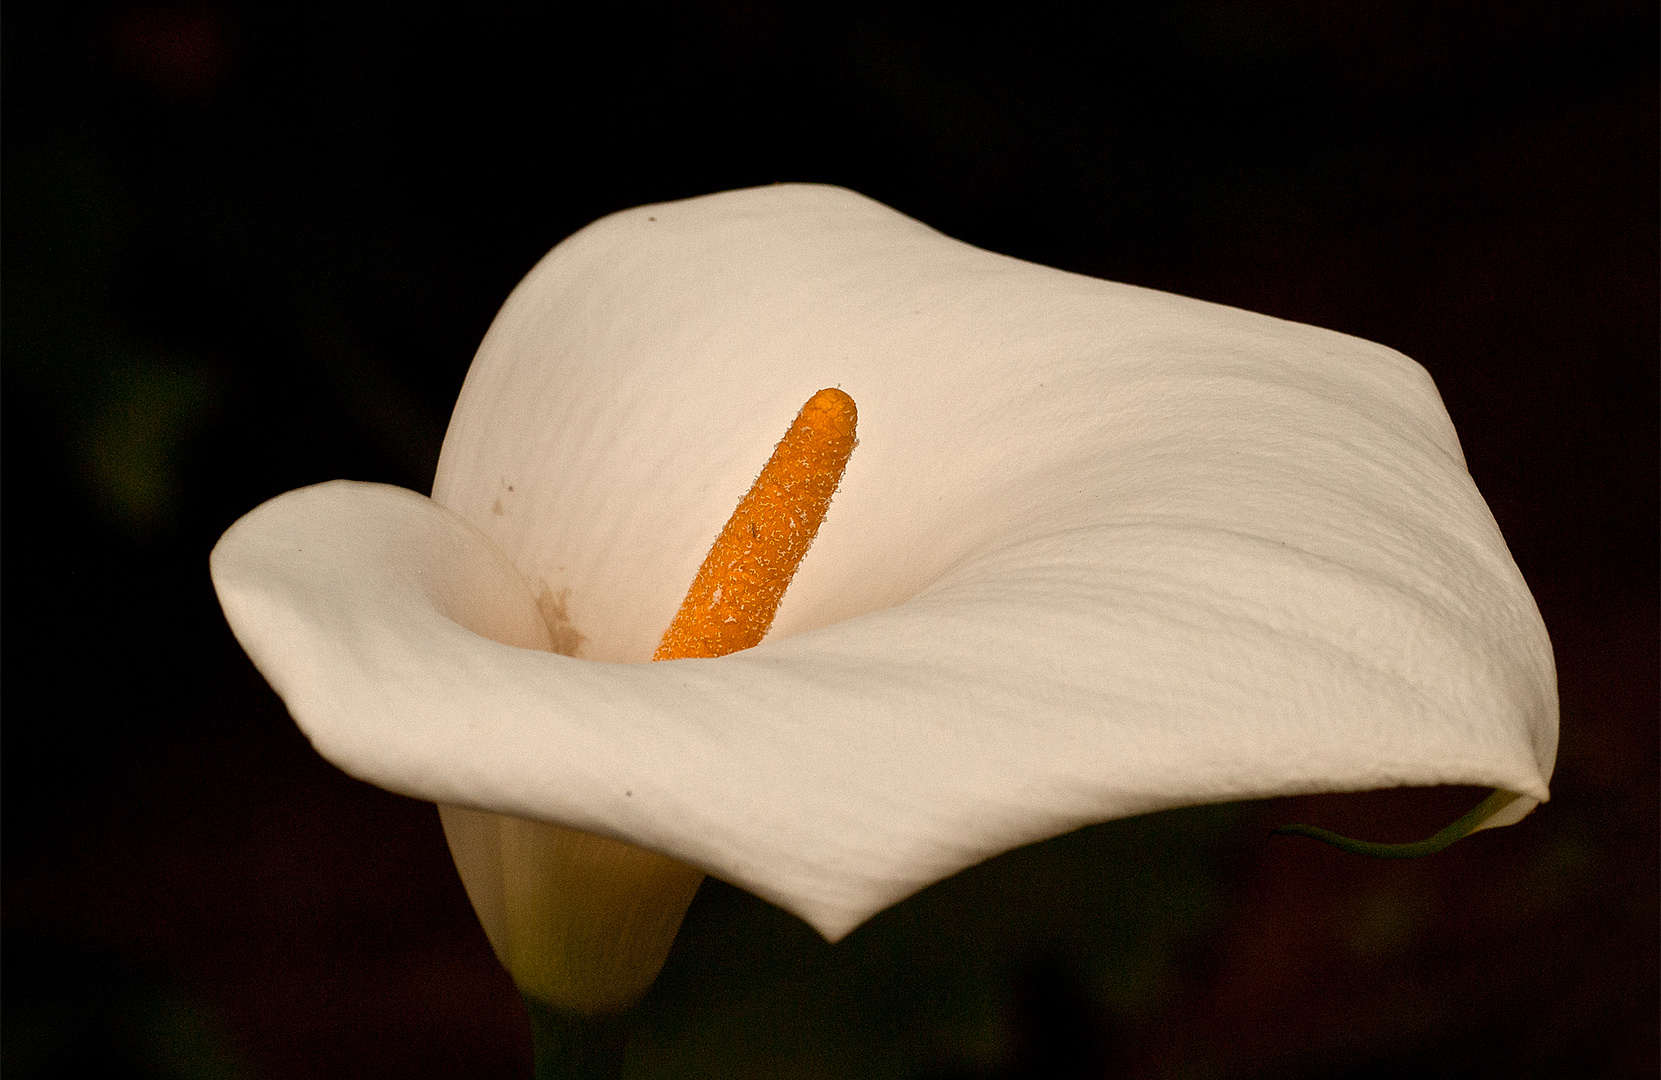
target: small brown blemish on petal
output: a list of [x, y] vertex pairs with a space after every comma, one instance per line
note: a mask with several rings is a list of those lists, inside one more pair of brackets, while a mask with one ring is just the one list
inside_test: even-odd
[[492, 508], [493, 515], [501, 516], [505, 513], [502, 501], [499, 498], [494, 501]]
[[536, 599], [536, 604], [549, 632], [553, 652], [562, 655], [576, 657], [587, 638], [575, 626], [567, 613], [569, 589], [562, 589], [555, 593], [544, 583]]

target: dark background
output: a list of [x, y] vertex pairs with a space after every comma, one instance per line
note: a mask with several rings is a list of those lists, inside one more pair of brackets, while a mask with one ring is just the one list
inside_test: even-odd
[[351, 781], [316, 758], [227, 632], [206, 578], [206, 552], [234, 518], [285, 489], [346, 475], [427, 489], [453, 397], [496, 306], [544, 250], [596, 216], [636, 204], [779, 180], [839, 182], [990, 250], [1343, 330], [1399, 348], [1432, 371], [1474, 472], [1538, 600], [1558, 652], [1564, 725], [1553, 801], [1530, 819], [1417, 863], [1372, 863], [1267, 831], [1301, 819], [1388, 840], [1426, 835], [1476, 801], [1471, 790], [1312, 798], [1185, 811], [1097, 827], [990, 862], [887, 912], [833, 949], [793, 918], [719, 882], [705, 885], [662, 979], [637, 1015], [630, 1075], [737, 1077], [1572, 1077], [1657, 1075], [1657, 15], [1650, 3], [1162, 3], [1080, 17], [1021, 3], [978, 21], [960, 10], [746, 2], [369, 8], [278, 4], [53, 4], [12, 0], [3, 23], [4, 669], [4, 1069], [7, 1076], [298, 1077], [527, 1076], [527, 1021], [468, 909], [431, 808]]

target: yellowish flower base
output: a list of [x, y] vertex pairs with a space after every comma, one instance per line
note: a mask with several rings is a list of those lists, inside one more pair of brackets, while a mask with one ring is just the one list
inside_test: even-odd
[[523, 993], [557, 1011], [586, 1016], [621, 1013], [643, 996], [664, 964], [684, 914], [705, 874], [696, 869], [645, 849], [557, 825], [442, 804], [439, 810], [451, 851], [475, 910], [495, 952]]

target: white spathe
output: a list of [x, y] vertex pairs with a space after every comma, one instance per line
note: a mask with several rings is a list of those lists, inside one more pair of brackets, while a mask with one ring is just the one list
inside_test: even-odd
[[[1537, 608], [1466, 468], [1454, 430], [1426, 371], [1393, 350], [1334, 332], [1025, 263], [961, 244], [860, 195], [828, 186], [778, 185], [629, 210], [596, 222], [556, 247], [512, 294], [482, 344], [457, 403], [430, 500], [402, 489], [340, 481], [279, 496], [233, 525], [212, 554], [214, 581], [233, 631], [321, 753], [349, 773], [399, 793], [567, 825], [666, 853], [779, 903], [833, 939], [923, 887], [991, 855], [1086, 824], [1185, 804], [1435, 783], [1493, 786], [1524, 796], [1490, 824], [1513, 821], [1547, 797], [1559, 725], [1552, 650]], [[725, 658], [646, 662], [716, 534], [804, 400], [823, 386], [840, 386], [859, 404], [859, 444], [822, 530], [763, 645]]]

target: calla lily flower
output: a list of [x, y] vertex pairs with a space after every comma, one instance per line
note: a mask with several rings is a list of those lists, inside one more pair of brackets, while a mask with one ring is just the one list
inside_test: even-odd
[[[481, 346], [454, 411], [431, 497], [381, 485], [336, 482], [281, 495], [234, 524], [212, 554], [213, 580], [234, 633], [320, 752], [351, 775], [414, 797], [550, 823], [668, 855], [781, 905], [835, 941], [887, 906], [987, 857], [1088, 824], [1188, 804], [1412, 785], [1483, 785], [1517, 796], [1485, 824], [1510, 824], [1547, 797], [1559, 724], [1552, 650], [1537, 608], [1466, 468], [1455, 432], [1427, 372], [1391, 349], [1337, 333], [1030, 264], [967, 246], [857, 194], [828, 186], [780, 185], [628, 210], [594, 223], [553, 249], [512, 294]], [[803, 400], [831, 385], [858, 401], [860, 442], [821, 530], [762, 645], [721, 658], [647, 662], [715, 535]]]

